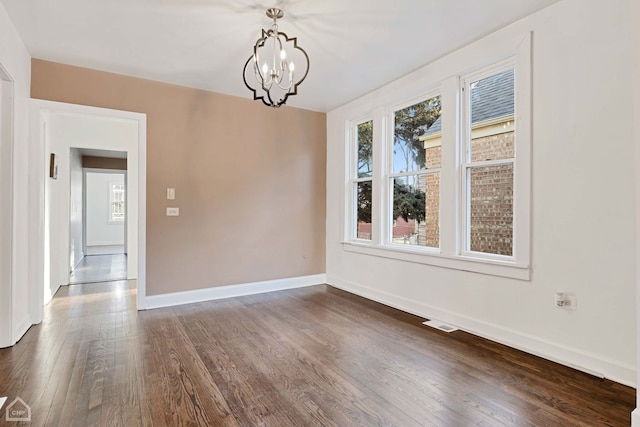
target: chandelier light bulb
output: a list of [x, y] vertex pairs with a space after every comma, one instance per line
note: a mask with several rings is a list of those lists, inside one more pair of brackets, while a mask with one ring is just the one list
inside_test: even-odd
[[286, 52], [283, 48], [280, 52], [280, 56], [281, 60], [285, 60], [286, 58]]

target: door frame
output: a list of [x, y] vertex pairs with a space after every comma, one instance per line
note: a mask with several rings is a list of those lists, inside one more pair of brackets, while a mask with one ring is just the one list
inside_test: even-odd
[[[83, 255], [87, 255], [87, 210], [87, 174], [93, 173], [95, 174], [116, 175], [123, 175], [125, 186], [125, 197], [128, 197], [127, 184], [127, 170], [113, 169], [87, 168], [83, 168], [82, 176], [83, 174], [82, 203], [83, 227], [83, 239], [82, 243]], [[124, 229], [124, 253], [127, 254], [127, 231], [128, 225], [127, 221], [128, 219], [125, 214]], [[129, 204], [125, 202], [125, 206]]]
[[129, 180], [137, 179], [137, 216], [137, 242], [137, 309], [146, 308], [146, 114], [50, 101], [32, 99], [30, 105], [30, 149], [29, 156], [33, 166], [30, 170], [29, 189], [29, 215], [30, 233], [29, 244], [33, 250], [29, 262], [30, 279], [29, 283], [31, 295], [29, 309], [34, 324], [42, 322], [45, 299], [44, 284], [50, 281], [44, 274], [49, 261], [49, 238], [47, 234], [48, 214], [45, 209], [47, 203], [46, 180], [48, 179], [49, 155], [47, 151], [47, 124], [53, 115], [74, 115], [106, 119], [117, 121], [134, 121], [137, 125], [137, 147], [133, 150], [126, 150], [129, 161], [136, 159], [137, 173], [128, 170]]

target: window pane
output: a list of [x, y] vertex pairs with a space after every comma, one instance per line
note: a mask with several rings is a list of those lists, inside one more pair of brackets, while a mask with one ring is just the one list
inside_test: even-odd
[[439, 225], [440, 183], [440, 173], [429, 174], [421, 175], [419, 179], [420, 188], [425, 188], [425, 221], [418, 223], [418, 245], [437, 248], [439, 247]]
[[361, 239], [371, 240], [371, 223], [372, 201], [372, 181], [356, 182], [357, 200], [357, 223], [356, 238]]
[[124, 184], [111, 184], [111, 221], [124, 221], [125, 213], [125, 207], [124, 200], [125, 202], [124, 192], [125, 194]]
[[373, 122], [371, 121], [370, 121], [357, 125], [358, 158], [357, 171], [357, 177], [372, 177], [372, 136]]
[[437, 141], [424, 141], [425, 155], [425, 160], [426, 168], [441, 168], [441, 149], [440, 138], [437, 138]]
[[483, 167], [476, 167], [468, 169], [468, 176], [470, 189], [469, 214], [470, 221], [469, 228], [469, 250], [479, 252], [512, 256], [513, 248], [513, 164]]
[[425, 144], [424, 138], [440, 137], [441, 96], [437, 96], [403, 109], [394, 112], [394, 135], [393, 158], [393, 172], [398, 173], [415, 171], [434, 166], [426, 163]]
[[438, 247], [439, 243], [439, 174], [420, 174], [394, 178], [393, 193], [392, 236], [392, 242], [404, 244], [434, 247]]
[[514, 103], [515, 99], [514, 92], [514, 70], [510, 69], [470, 83], [471, 133], [471, 162], [487, 160], [514, 158]]

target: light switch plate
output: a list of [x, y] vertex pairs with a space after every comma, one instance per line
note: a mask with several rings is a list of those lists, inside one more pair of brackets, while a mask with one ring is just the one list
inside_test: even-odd
[[179, 216], [179, 208], [175, 207], [167, 207], [166, 210], [166, 216]]
[[174, 200], [175, 198], [175, 188], [167, 188], [167, 199], [170, 200]]

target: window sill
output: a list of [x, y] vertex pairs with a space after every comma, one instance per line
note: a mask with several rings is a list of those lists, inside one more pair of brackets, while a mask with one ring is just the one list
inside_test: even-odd
[[517, 264], [513, 261], [507, 261], [479, 258], [475, 258], [471, 256], [453, 255], [442, 254], [436, 250], [429, 250], [389, 246], [385, 246], [349, 241], [345, 241], [341, 243], [345, 251], [367, 255], [423, 264], [452, 269], [528, 281], [531, 274], [529, 266]]

